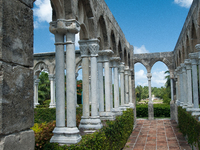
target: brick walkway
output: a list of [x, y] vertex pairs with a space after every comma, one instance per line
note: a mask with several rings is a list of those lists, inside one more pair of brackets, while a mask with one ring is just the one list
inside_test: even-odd
[[176, 122], [168, 120], [151, 120], [153, 121], [147, 120], [137, 120], [137, 125], [135, 129], [132, 133], [128, 140], [124, 150], [191, 150], [190, 146], [187, 143], [187, 142], [183, 136], [178, 130]]

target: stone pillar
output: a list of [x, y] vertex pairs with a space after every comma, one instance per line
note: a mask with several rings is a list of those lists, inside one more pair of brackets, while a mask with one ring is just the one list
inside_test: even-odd
[[53, 74], [49, 74], [50, 86], [51, 88], [50, 89], [51, 101], [49, 107], [50, 108], [55, 108], [56, 107], [55, 98], [55, 76]]
[[180, 106], [181, 98], [180, 85], [180, 67], [181, 66], [177, 67], [177, 88], [178, 86], [177, 91], [178, 95], [177, 96], [177, 101], [176, 102], [178, 106]]
[[35, 109], [37, 105], [41, 105], [38, 103], [38, 88], [40, 80], [41, 79], [37, 79], [37, 76], [34, 82], [34, 107]]
[[154, 111], [152, 99], [151, 94], [151, 80], [152, 74], [151, 73], [147, 73], [148, 82], [149, 92], [149, 96], [148, 111], [148, 118], [149, 120], [153, 120], [154, 118]]
[[174, 78], [176, 85], [176, 100], [174, 105], [175, 109], [175, 120], [178, 124], [178, 81], [177, 74], [177, 70], [176, 68], [174, 74]]
[[120, 65], [120, 81], [121, 95], [121, 106], [124, 106], [125, 102], [125, 98], [124, 100], [125, 96], [125, 92], [124, 85], [124, 64], [123, 61]]
[[88, 56], [89, 58], [89, 53], [87, 41], [85, 41], [81, 40], [80, 42], [79, 40], [79, 44], [82, 60], [82, 84], [83, 96], [82, 94], [83, 98], [83, 117], [82, 115], [80, 123], [79, 128], [86, 129], [88, 129], [88, 125], [90, 128], [90, 123], [89, 119], [90, 117], [89, 100], [89, 60]]
[[199, 101], [198, 92], [198, 86], [197, 71], [197, 67], [198, 53], [192, 53], [190, 54], [189, 55], [190, 60], [191, 58], [192, 68], [192, 72], [193, 88], [193, 104], [194, 104], [193, 108], [188, 108], [185, 110], [189, 111], [192, 111], [192, 115], [195, 116], [200, 115]]
[[101, 120], [114, 120], [115, 118], [114, 113], [112, 113], [111, 106], [111, 102], [110, 97], [111, 99], [110, 92], [111, 94], [110, 89], [111, 91], [110, 86], [110, 65], [109, 60], [113, 53], [113, 51], [111, 50], [101, 50], [100, 52], [99, 50], [99, 55], [102, 56], [103, 56], [104, 64], [105, 81], [105, 112], [100, 112], [100, 116]]
[[125, 69], [125, 103], [126, 105], [129, 104], [129, 66], [126, 66]]
[[170, 72], [170, 79], [171, 91], [171, 95], [170, 108], [170, 116], [171, 120], [176, 120], [175, 117], [176, 119], [175, 114], [175, 109], [174, 96], [174, 92], [173, 94], [174, 90], [174, 87], [173, 82], [174, 84], [173, 77], [173, 76]]
[[[56, 127], [55, 127], [53, 132], [54, 134], [50, 142], [54, 143], [65, 144], [69, 144], [67, 145], [78, 143], [81, 139], [78, 128], [76, 126], [76, 113], [75, 94], [75, 59], [75, 44], [74, 46], [75, 38], [75, 34], [79, 32], [80, 28], [80, 27], [79, 23], [75, 20], [67, 20], [61, 19], [63, 20], [58, 20], [50, 23], [50, 31], [55, 34], [56, 56]], [[66, 62], [67, 66], [66, 71], [67, 72], [66, 77], [67, 87], [66, 85], [67, 93], [67, 127], [65, 127], [65, 107], [64, 74], [64, 44], [66, 44]], [[64, 42], [64, 36], [66, 33], [66, 42]]]
[[129, 73], [129, 104], [131, 108], [134, 108], [132, 96], [132, 90], [133, 86], [132, 88], [132, 82], [131, 77], [132, 73], [130, 73], [134, 70], [130, 70]]
[[183, 75], [182, 68], [180, 65], [179, 70], [179, 83], [180, 97], [180, 106], [183, 106], [183, 101], [184, 103], [183, 98], [184, 100], [184, 95], [183, 90], [184, 92], [183, 88], [184, 84], [183, 83]]
[[197, 72], [197, 62], [196, 55], [195, 53], [191, 53], [190, 55], [189, 53], [190, 60], [191, 58], [192, 68], [192, 73], [193, 87], [193, 98], [194, 108], [199, 108], [199, 104], [198, 100], [199, 102], [198, 95], [198, 87]]
[[110, 83], [110, 98], [111, 102], [110, 103], [111, 105], [110, 106], [112, 111], [113, 107], [113, 89], [112, 85], [113, 75], [113, 71], [112, 73], [113, 67], [111, 60], [110, 62], [110, 66], [109, 64], [110, 69], [109, 69]]
[[99, 106], [98, 97], [99, 99], [98, 94], [99, 94], [97, 90], [98, 90], [97, 77], [97, 60], [99, 48], [99, 40], [97, 39], [92, 39], [88, 41], [89, 50], [91, 55], [90, 61], [91, 61], [90, 67], [91, 65], [91, 98], [92, 102], [91, 107], [91, 115], [90, 120], [91, 118], [91, 124], [93, 124], [93, 129], [98, 129], [102, 128], [102, 126], [98, 110], [98, 104]]
[[98, 90], [99, 96], [98, 94], [99, 98], [99, 112], [104, 112], [105, 108], [104, 110], [104, 94], [103, 79], [103, 57], [99, 55], [98, 58], [98, 65], [97, 63], [98, 67]]
[[193, 107], [192, 98], [192, 84], [191, 80], [192, 82], [191, 71], [191, 63], [189, 59], [186, 59], [185, 62], [187, 73], [187, 99], [188, 107], [192, 108]]
[[122, 115], [122, 113], [120, 109], [119, 108], [119, 74], [118, 69], [120, 61], [121, 60], [120, 57], [113, 57], [109, 60], [112, 62], [114, 70], [114, 107], [112, 111], [117, 115]]
[[187, 96], [188, 98], [187, 93], [187, 81], [186, 66], [183, 64], [181, 64], [182, 69], [182, 73], [183, 79], [182, 80], [183, 86], [182, 91], [183, 89], [182, 95], [183, 93], [183, 102], [182, 100], [183, 104], [183, 108], [186, 108], [188, 104], [187, 101]]

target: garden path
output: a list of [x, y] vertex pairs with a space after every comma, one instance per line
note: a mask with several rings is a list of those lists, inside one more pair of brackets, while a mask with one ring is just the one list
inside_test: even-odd
[[124, 149], [125, 150], [192, 150], [191, 148], [183, 136], [179, 131], [177, 123], [175, 121], [167, 120], [137, 120], [137, 125], [136, 127], [130, 136], [126, 145]]

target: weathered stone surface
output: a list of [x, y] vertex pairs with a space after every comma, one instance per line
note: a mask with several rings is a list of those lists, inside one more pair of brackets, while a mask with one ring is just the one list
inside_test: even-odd
[[20, 1], [26, 5], [31, 8], [33, 7], [33, 2], [34, 4], [35, 0], [18, 0]]
[[170, 116], [171, 120], [176, 120], [176, 115], [175, 112], [176, 114], [175, 109], [175, 105], [174, 101], [171, 101], [170, 104]]
[[33, 71], [30, 69], [20, 66], [13, 66], [4, 62], [0, 61], [0, 134], [7, 134], [12, 133], [18, 131], [29, 129], [33, 124], [34, 115], [33, 100]]
[[33, 130], [26, 130], [28, 131], [23, 131], [18, 133], [12, 134], [5, 136], [1, 137], [0, 142], [0, 149], [3, 150], [34, 150], [35, 142], [35, 138]]
[[153, 103], [150, 103], [149, 101], [148, 106], [148, 119], [150, 120], [154, 120], [154, 110]]
[[[15, 0], [0, 0], [0, 60], [2, 60], [6, 62], [10, 62], [26, 66], [33, 66], [33, 11], [28, 7], [19, 1]], [[26, 1], [31, 1], [29, 0], [23, 0]]]

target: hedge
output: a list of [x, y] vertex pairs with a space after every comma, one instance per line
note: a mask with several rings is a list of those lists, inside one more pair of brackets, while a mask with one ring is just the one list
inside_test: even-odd
[[199, 150], [200, 150], [200, 122], [195, 117], [190, 114], [192, 113], [187, 112], [186, 109], [181, 108], [183, 107], [178, 107], [178, 115], [179, 127], [180, 131], [184, 134], [183, 135], [187, 137], [187, 140], [190, 145], [191, 145], [197, 146], [198, 144]]
[[[170, 105], [164, 104], [154, 104], [154, 117], [170, 117]], [[136, 107], [137, 117], [148, 117], [148, 103], [147, 105], [143, 104], [138, 105]]]
[[[54, 108], [45, 108], [41, 106], [39, 107], [41, 108], [35, 108], [34, 111], [34, 123], [38, 123], [40, 124], [44, 122], [51, 122], [55, 120], [56, 120], [56, 109]], [[78, 115], [77, 118], [78, 119], [80, 120], [82, 118], [80, 118], [82, 115], [82, 105], [80, 105], [80, 106], [76, 108], [76, 114]]]
[[[49, 143], [49, 140], [43, 139], [46, 144], [44, 144], [44, 142], [40, 142], [37, 146], [36, 144], [36, 150], [42, 149], [45, 150], [53, 150], [51, 149], [58, 150], [121, 150], [125, 145], [127, 141], [127, 140], [132, 132], [133, 128], [134, 117], [133, 113], [133, 109], [127, 109], [127, 111], [124, 111], [122, 116], [118, 116], [115, 121], [107, 121], [105, 126], [101, 129], [92, 134], [87, 134], [89, 135], [82, 136], [82, 140], [78, 144], [69, 146], [58, 146], [58, 144], [55, 144]], [[45, 127], [45, 129], [51, 129], [52, 131], [52, 125], [55, 125], [55, 122], [51, 124], [49, 122], [48, 127]], [[35, 136], [40, 136], [41, 135], [41, 131]], [[40, 138], [36, 137], [36, 140]], [[40, 143], [43, 143], [43, 145], [40, 145]], [[43, 133], [43, 137], [45, 137], [44, 135]]]

